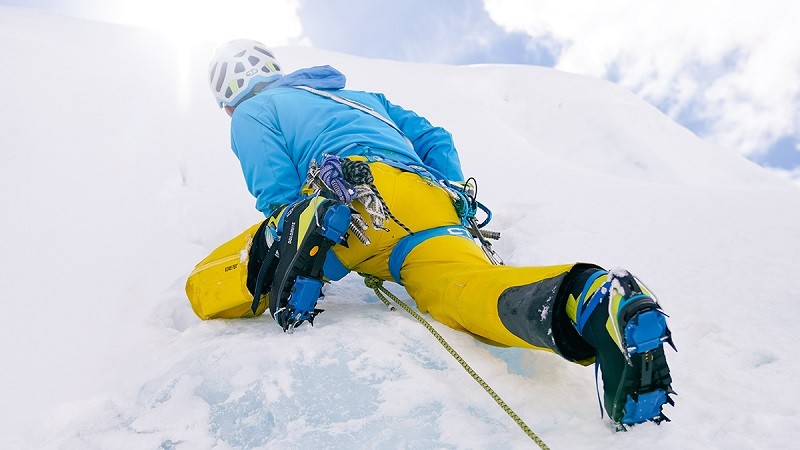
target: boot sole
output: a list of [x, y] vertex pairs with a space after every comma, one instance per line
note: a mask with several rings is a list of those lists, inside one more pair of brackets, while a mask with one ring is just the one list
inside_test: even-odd
[[626, 358], [628, 363], [623, 374], [623, 382], [621, 383], [614, 402], [614, 410], [618, 410], [619, 402], [624, 401], [623, 414], [618, 423], [625, 425], [630, 425], [651, 421], [660, 422], [668, 419], [662, 414], [662, 408], [665, 403], [673, 403], [669, 395], [673, 393], [671, 386], [671, 377], [662, 345], [671, 339], [664, 314], [656, 309], [638, 312], [625, 326], [624, 333], [627, 353]]

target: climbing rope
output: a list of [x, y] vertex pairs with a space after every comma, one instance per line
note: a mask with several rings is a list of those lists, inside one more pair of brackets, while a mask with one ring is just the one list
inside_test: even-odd
[[495, 401], [517, 424], [542, 450], [550, 449], [525, 423], [465, 361], [446, 341], [435, 329], [431, 324], [383, 286], [383, 280], [371, 275], [362, 274], [365, 278], [364, 282], [366, 286], [373, 289], [380, 300], [389, 307], [394, 309], [386, 296], [421, 323], [460, 364], [473, 378]]
[[356, 186], [361, 185], [365, 185], [369, 187], [370, 193], [375, 195], [380, 203], [383, 213], [391, 219], [402, 228], [410, 235], [414, 234], [407, 226], [394, 216], [377, 188], [374, 184], [374, 179], [369, 165], [363, 161], [358, 161], [342, 158], [340, 163], [344, 180]]

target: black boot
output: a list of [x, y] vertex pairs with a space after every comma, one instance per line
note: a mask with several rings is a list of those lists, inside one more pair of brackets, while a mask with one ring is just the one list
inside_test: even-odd
[[662, 412], [662, 406], [666, 403], [673, 404], [670, 371], [664, 354], [663, 343], [672, 343], [664, 314], [650, 292], [627, 271], [617, 270], [606, 275], [604, 271], [597, 271], [585, 283], [576, 305], [575, 326], [580, 335], [596, 349], [596, 362], [602, 374], [605, 408], [612, 420], [619, 424], [635, 424], [647, 421], [660, 422], [667, 419]]

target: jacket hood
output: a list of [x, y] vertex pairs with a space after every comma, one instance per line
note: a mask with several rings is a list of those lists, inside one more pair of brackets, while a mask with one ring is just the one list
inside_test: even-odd
[[266, 89], [282, 87], [303, 86], [319, 89], [341, 89], [345, 87], [346, 77], [340, 72], [334, 68], [328, 65], [324, 65], [299, 70], [283, 76], [273, 83], [269, 85]]

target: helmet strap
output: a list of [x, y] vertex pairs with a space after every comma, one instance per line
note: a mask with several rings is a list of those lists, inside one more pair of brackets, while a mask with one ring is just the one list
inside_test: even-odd
[[243, 102], [256, 95], [264, 90], [271, 84], [275, 81], [262, 82], [255, 84], [248, 94], [247, 94], [238, 102], [234, 105], [229, 105], [235, 107], [236, 107]]

